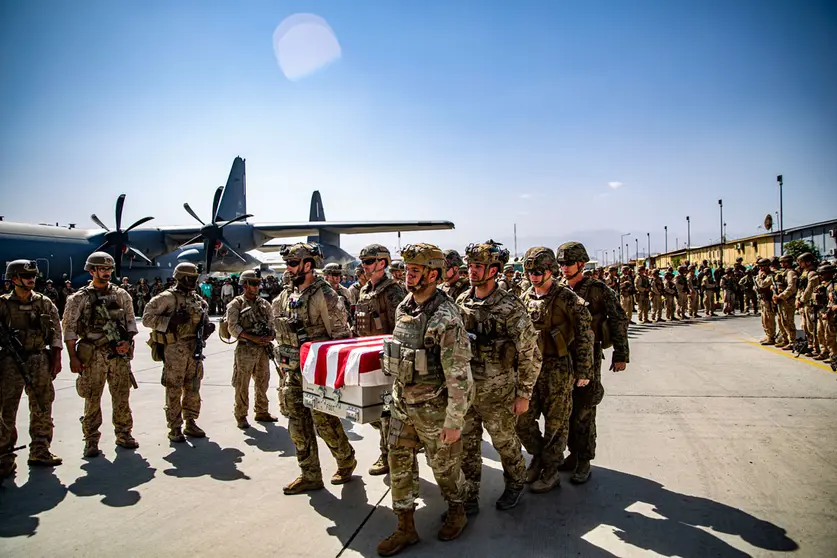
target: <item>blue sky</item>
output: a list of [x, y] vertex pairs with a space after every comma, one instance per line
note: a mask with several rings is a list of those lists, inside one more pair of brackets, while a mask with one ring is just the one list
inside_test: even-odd
[[[837, 217], [837, 10], [833, 2], [742, 1], [520, 2], [315, 2], [274, 1], [28, 2], [9, 0], [0, 7], [0, 186], [4, 197], [1, 214], [14, 221], [77, 223], [89, 227], [93, 211], [110, 224], [116, 195], [127, 192], [126, 220], [154, 214], [157, 224], [190, 224], [181, 206], [186, 200], [202, 215], [208, 214], [214, 188], [224, 182], [234, 155], [247, 159], [249, 210], [261, 221], [305, 220], [312, 189], [321, 189], [329, 220], [446, 218], [457, 223], [455, 232], [405, 233], [403, 242], [427, 239], [451, 248], [492, 237], [511, 245], [513, 222], [518, 224], [519, 247], [535, 240], [553, 245], [573, 236], [610, 250], [618, 245], [618, 232], [652, 233], [652, 252], [663, 247], [663, 226], [669, 225], [669, 247], [686, 233], [685, 215], [691, 215], [693, 246], [719, 236], [717, 199], [722, 197], [729, 236], [757, 233], [765, 214], [779, 209], [775, 175], [785, 175], [785, 225], [790, 226]], [[273, 48], [273, 31], [286, 17], [298, 12], [317, 14], [331, 25], [342, 52], [341, 59], [305, 78], [291, 82], [280, 70]], [[395, 235], [344, 237], [350, 252], [376, 240], [394, 246]], [[13, 202], [6, 193], [28, 196]]]

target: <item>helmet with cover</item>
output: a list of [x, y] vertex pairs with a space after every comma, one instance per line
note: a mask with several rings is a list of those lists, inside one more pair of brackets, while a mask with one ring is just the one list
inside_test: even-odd
[[319, 244], [313, 243], [297, 243], [283, 248], [280, 253], [283, 259], [287, 263], [297, 261], [301, 264], [307, 261], [312, 261], [314, 269], [321, 268], [323, 264], [323, 254]]
[[89, 255], [86, 260], [84, 267], [84, 271], [89, 271], [95, 267], [104, 267], [115, 268], [115, 260], [109, 253], [98, 251]]
[[554, 253], [551, 248], [540, 246], [528, 248], [524, 256], [524, 269], [527, 274], [532, 271], [542, 273], [549, 271], [554, 273], [556, 262]]
[[559, 246], [556, 252], [556, 261], [560, 264], [572, 264], [578, 262], [582, 262], [587, 263], [590, 259], [585, 247], [582, 243], [575, 241], [569, 241], [571, 242], [566, 242]]
[[11, 280], [16, 276], [23, 278], [35, 278], [38, 274], [38, 269], [36, 261], [21, 259], [12, 261], [7, 264], [4, 278], [7, 280]]
[[384, 259], [388, 265], [391, 261], [391, 254], [388, 248], [380, 244], [370, 244], [362, 249], [360, 253], [359, 258], [361, 261], [369, 259]]
[[173, 271], [173, 278], [178, 284], [190, 289], [194, 289], [197, 283], [198, 276], [200, 275], [198, 268], [195, 264], [188, 262], [182, 262], [175, 267]]
[[458, 251], [453, 249], [450, 249], [443, 252], [446, 262], [446, 268], [457, 268], [463, 265], [464, 263], [462, 258]]
[[[424, 243], [406, 245], [401, 251], [404, 265], [412, 265], [423, 266], [424, 270], [418, 283], [414, 285], [407, 284], [406, 286], [408, 291], [413, 292], [419, 291], [429, 284], [435, 285], [435, 282], [441, 277], [446, 265], [446, 260], [443, 252], [435, 245]], [[437, 278], [432, 283], [428, 278], [429, 271], [434, 269], [438, 271]]]
[[323, 275], [330, 276], [342, 276], [342, 269], [339, 263], [329, 263], [324, 266], [323, 271]]

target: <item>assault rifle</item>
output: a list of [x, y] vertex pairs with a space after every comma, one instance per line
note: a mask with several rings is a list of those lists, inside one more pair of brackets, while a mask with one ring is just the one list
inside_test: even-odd
[[12, 447], [7, 451], [3, 453], [0, 453], [0, 458], [1, 458], [13, 455], [18, 451], [22, 450], [26, 448], [26, 445], [20, 445], [22, 446]]
[[[105, 336], [111, 348], [111, 354], [107, 359], [121, 358], [127, 360], [130, 358], [128, 354], [119, 354], [116, 349], [122, 341], [132, 342], [132, 337], [121, 323], [111, 318], [104, 306], [100, 304], [95, 304], [95, 310], [104, 321], [103, 330]], [[134, 389], [138, 389], [138, 384], [132, 372], [129, 367], [129, 379]]]
[[20, 374], [29, 393], [33, 394], [39, 409], [43, 412], [47, 410], [42, 397], [40, 393], [33, 389], [33, 378], [32, 373], [24, 357], [25, 351], [23, 346], [20, 340], [17, 336], [17, 332], [10, 329], [4, 324], [0, 323], [0, 350], [11, 357], [14, 364]]

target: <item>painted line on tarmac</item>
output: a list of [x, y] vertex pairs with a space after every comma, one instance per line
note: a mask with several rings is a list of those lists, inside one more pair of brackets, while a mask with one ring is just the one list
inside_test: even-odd
[[779, 354], [787, 358], [816, 367], [829, 372], [836, 373], [830, 366], [818, 361], [813, 361], [807, 358], [801, 358], [794, 356], [791, 351], [786, 351], [770, 346], [762, 345], [757, 342], [746, 340], [743, 341], [755, 347]]

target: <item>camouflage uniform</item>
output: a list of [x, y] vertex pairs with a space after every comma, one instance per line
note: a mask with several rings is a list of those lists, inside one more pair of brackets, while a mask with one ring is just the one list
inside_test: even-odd
[[[272, 302], [272, 312], [279, 350], [283, 382], [280, 394], [281, 407], [288, 418], [288, 429], [295, 446], [297, 458], [301, 471], [301, 481], [309, 486], [323, 485], [315, 431], [328, 446], [338, 465], [338, 473], [332, 478], [332, 482], [345, 471], [353, 470], [356, 466], [355, 453], [338, 418], [306, 407], [303, 402], [303, 388], [299, 357], [300, 346], [305, 342], [311, 342], [346, 338], [350, 336], [344, 304], [328, 283], [320, 277], [315, 277], [310, 285], [302, 292], [286, 289]], [[297, 244], [282, 254], [286, 259], [297, 253], [308, 253], [319, 248], [315, 245]], [[291, 484], [287, 488], [286, 493], [296, 493]]]
[[[538, 348], [538, 334], [522, 302], [511, 292], [496, 287], [485, 299], [476, 298], [476, 288], [462, 294], [457, 301], [471, 345], [471, 369], [475, 387], [474, 401], [466, 415], [462, 436], [464, 452], [462, 466], [466, 481], [466, 500], [475, 504], [479, 496], [482, 465], [482, 448], [483, 424], [488, 431], [493, 445], [500, 457], [509, 498], [516, 504], [517, 494], [523, 488], [526, 477], [525, 464], [516, 430], [516, 417], [514, 407], [516, 397], [531, 400], [541, 366], [541, 354]], [[469, 250], [468, 262], [486, 263], [479, 248], [486, 245], [477, 245], [476, 249]], [[502, 497], [497, 506], [506, 509]]]
[[663, 301], [663, 295], [664, 289], [663, 280], [658, 271], [656, 271], [652, 274], [651, 283], [651, 293], [652, 315], [652, 319], [656, 322], [664, 321], [662, 317], [664, 308]]
[[269, 358], [272, 351], [271, 346], [257, 344], [240, 337], [244, 332], [257, 336], [275, 336], [271, 305], [265, 299], [257, 296], [252, 301], [244, 295], [238, 295], [227, 305], [225, 317], [230, 336], [238, 340], [235, 352], [232, 385], [235, 389], [234, 416], [240, 429], [249, 427], [247, 420], [249, 401], [250, 382], [252, 377], [254, 385], [254, 406], [256, 421], [272, 422], [276, 419], [269, 414], [269, 404], [267, 395], [270, 373]]
[[[112, 420], [118, 445], [135, 443], [131, 435], [133, 422], [129, 399], [132, 382], [131, 361], [134, 349], [124, 357], [115, 355], [104, 333], [104, 328], [108, 321], [119, 324], [131, 336], [136, 335], [137, 330], [131, 297], [126, 291], [112, 284], [101, 290], [94, 288], [92, 282], [68, 298], [63, 318], [64, 343], [76, 343], [76, 353], [84, 354], [79, 345], [90, 348], [90, 361], [81, 360], [85, 370], [76, 378], [76, 391], [85, 401], [83, 416], [81, 420], [83, 435], [86, 443], [85, 454], [90, 450], [94, 454], [98, 454], [99, 429], [102, 423], [101, 398], [107, 381], [112, 401]], [[108, 316], [107, 320], [95, 309], [103, 306]]]
[[451, 282], [445, 281], [438, 287], [453, 300], [457, 300], [461, 294], [469, 290], [470, 286], [469, 280], [458, 275], [458, 266], [463, 265], [463, 261], [459, 253], [455, 250], [446, 250], [443, 252], [446, 262], [446, 273], [453, 268], [456, 272]]
[[[799, 306], [802, 319], [803, 330], [809, 348], [812, 349], [814, 354], [818, 354], [820, 346], [819, 336], [814, 333], [819, 333], [819, 329], [814, 326], [816, 320], [814, 316], [814, 312], [813, 295], [820, 283], [819, 275], [815, 267], [812, 269], [804, 269], [800, 275], [799, 284], [796, 297], [796, 302]], [[801, 255], [798, 259], [801, 265], [806, 261], [814, 262], [814, 257], [809, 252]]]
[[622, 269], [622, 275], [619, 281], [619, 292], [621, 296], [620, 301], [623, 309], [629, 320], [632, 319], [634, 307], [634, 299], [633, 295], [634, 291], [634, 286], [633, 281], [630, 275], [630, 270], [627, 266]]
[[711, 273], [707, 273], [703, 275], [701, 287], [702, 287], [704, 293], [704, 309], [706, 317], [713, 316], [715, 315], [714, 308], [714, 291], [716, 287], [713, 274]]
[[776, 306], [772, 299], [774, 288], [774, 274], [770, 267], [770, 260], [765, 258], [758, 260], [759, 272], [757, 276], [754, 280], [757, 293], [761, 302], [761, 310], [762, 326], [766, 336], [759, 342], [763, 345], [774, 345], [776, 340]]
[[[798, 277], [795, 271], [789, 268], [783, 268], [774, 274], [774, 302], [777, 306], [778, 322], [779, 328], [784, 338], [783, 342], [777, 343], [777, 347], [787, 347], [789, 351], [796, 338], [795, 313], [795, 298], [798, 287]], [[780, 262], [792, 262], [793, 258], [789, 254], [781, 257]]]
[[688, 281], [686, 277], [687, 267], [685, 266], [679, 266], [678, 273], [674, 280], [677, 296], [677, 315], [679, 319], [686, 319], [689, 317], [687, 313], [689, 292], [689, 288]]
[[737, 282], [734, 277], [732, 268], [727, 268], [725, 275], [720, 279], [720, 287], [724, 293], [724, 314], [734, 314], [736, 306], [736, 288]]
[[832, 363], [837, 363], [837, 320], [832, 307], [837, 306], [837, 280], [834, 276], [835, 272], [835, 265], [828, 264], [820, 267], [819, 272], [821, 280], [814, 295], [814, 299], [819, 314], [818, 333], [822, 332], [822, 348], [819, 360], [831, 359]]
[[673, 279], [673, 273], [669, 272], [666, 272], [664, 277], [663, 288], [663, 292], [665, 301], [666, 319], [670, 321], [680, 319], [676, 317], [676, 302], [678, 294], [677, 288]]
[[689, 314], [693, 317], [697, 317], [699, 308], [699, 284], [695, 275], [694, 266], [690, 265], [687, 274], [687, 279], [689, 291], [688, 300]]
[[755, 285], [752, 270], [747, 270], [744, 275], [739, 281], [740, 293], [741, 291], [745, 304], [745, 310], [748, 314], [752, 310], [753, 314], [758, 312], [758, 304], [755, 289]]
[[[642, 323], [649, 323], [649, 308], [650, 304], [649, 295], [651, 288], [651, 282], [647, 276], [638, 273], [634, 281], [634, 285], [636, 293], [638, 310], [638, 320]], [[644, 269], [644, 267], [640, 267], [640, 269]]]
[[[18, 438], [16, 420], [22, 393], [25, 388], [29, 401], [29, 432], [30, 438], [29, 463], [35, 465], [60, 465], [62, 461], [49, 452], [53, 434], [52, 406], [55, 396], [52, 372], [52, 358], [59, 358], [62, 347], [58, 312], [54, 303], [44, 295], [30, 291], [30, 298], [25, 302], [13, 291], [0, 297], [0, 321], [20, 342], [23, 352], [20, 356], [24, 359], [32, 379], [31, 386], [25, 386], [23, 377], [10, 355], [0, 353], [0, 453], [4, 453], [15, 446]], [[15, 469], [15, 454], [7, 454], [0, 458], [0, 478], [7, 476]], [[34, 267], [34, 263], [26, 261], [26, 265]], [[10, 267], [18, 262], [10, 262]]]

